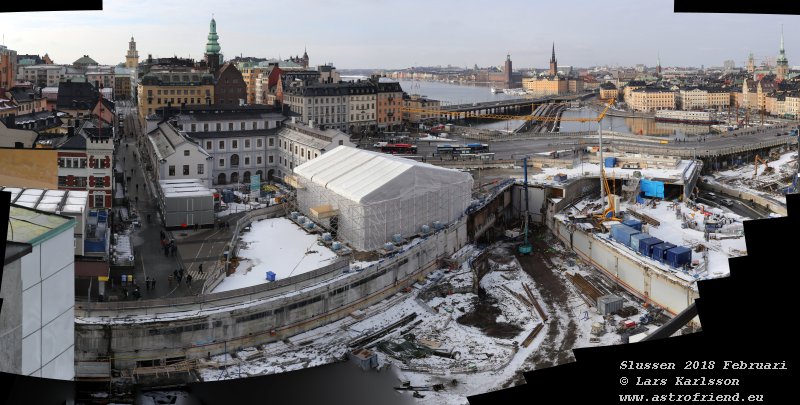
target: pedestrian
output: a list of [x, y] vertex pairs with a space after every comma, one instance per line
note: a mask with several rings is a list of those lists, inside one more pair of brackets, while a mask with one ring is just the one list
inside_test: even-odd
[[177, 254], [176, 253], [177, 249], [175, 245], [173, 244], [171, 247], [171, 253], [173, 257]]
[[154, 290], [155, 290], [156, 279], [155, 278], [151, 278], [151, 289]]
[[124, 298], [128, 299], [128, 293], [127, 288], [123, 287], [122, 290]]
[[135, 202], [138, 207], [138, 194], [135, 198]]
[[226, 229], [230, 229], [230, 222], [228, 222], [230, 221], [226, 222]]
[[179, 269], [179, 273], [180, 277], [183, 277], [184, 275], [184, 270], [181, 266]]
[[195, 223], [195, 231], [199, 231], [199, 223]]
[[148, 277], [146, 277], [146, 290], [150, 290], [150, 278]]
[[180, 284], [181, 281], [183, 276], [179, 273], [177, 279], [178, 284]]
[[186, 282], [187, 286], [191, 286], [192, 277], [191, 274], [187, 274], [186, 278]]
[[199, 274], [203, 274], [203, 265], [201, 262], [198, 267], [198, 272]]
[[137, 182], [135, 186], [137, 192], [137, 194], [139, 190], [139, 186]]

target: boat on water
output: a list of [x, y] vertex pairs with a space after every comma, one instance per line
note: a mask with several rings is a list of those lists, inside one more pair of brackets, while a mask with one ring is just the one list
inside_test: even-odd
[[656, 122], [668, 122], [689, 124], [702, 125], [708, 125], [715, 124], [719, 122], [710, 111], [689, 111], [667, 110], [656, 111], [655, 118]]
[[497, 88], [491, 87], [491, 93], [493, 94], [504, 93], [504, 91], [503, 89], [499, 89]]

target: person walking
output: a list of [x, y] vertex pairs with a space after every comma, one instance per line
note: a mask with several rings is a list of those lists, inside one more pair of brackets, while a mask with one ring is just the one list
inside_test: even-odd
[[139, 191], [139, 187], [138, 183], [136, 183], [135, 187], [136, 189], [137, 194]]
[[186, 282], [187, 286], [191, 286], [192, 277], [191, 274], [187, 274], [186, 278]]
[[150, 290], [150, 278], [148, 277], [146, 277], [146, 282], [145, 280], [146, 286], [146, 290]]
[[177, 249], [176, 245], [173, 243], [171, 246], [171, 253], [172, 257], [175, 257]]
[[200, 263], [198, 267], [198, 272], [199, 274], [203, 274], [203, 263]]

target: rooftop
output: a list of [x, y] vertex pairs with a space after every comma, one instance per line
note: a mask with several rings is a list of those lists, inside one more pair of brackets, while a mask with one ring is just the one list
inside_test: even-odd
[[[14, 204], [12, 204], [10, 208], [8, 231], [8, 240], [16, 242], [28, 243], [32, 245], [37, 245], [67, 230], [72, 231], [75, 224], [75, 220], [69, 217], [46, 212]], [[54, 254], [58, 254], [58, 252], [50, 252]]]

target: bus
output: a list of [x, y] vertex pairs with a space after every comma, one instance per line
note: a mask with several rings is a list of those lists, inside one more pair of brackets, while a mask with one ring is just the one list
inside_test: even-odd
[[380, 151], [384, 153], [392, 154], [411, 155], [417, 155], [417, 146], [409, 144], [401, 144], [387, 144], [380, 147]]
[[469, 153], [484, 153], [489, 151], [489, 145], [487, 144], [475, 143], [471, 143], [466, 145], [470, 150], [471, 152]]

